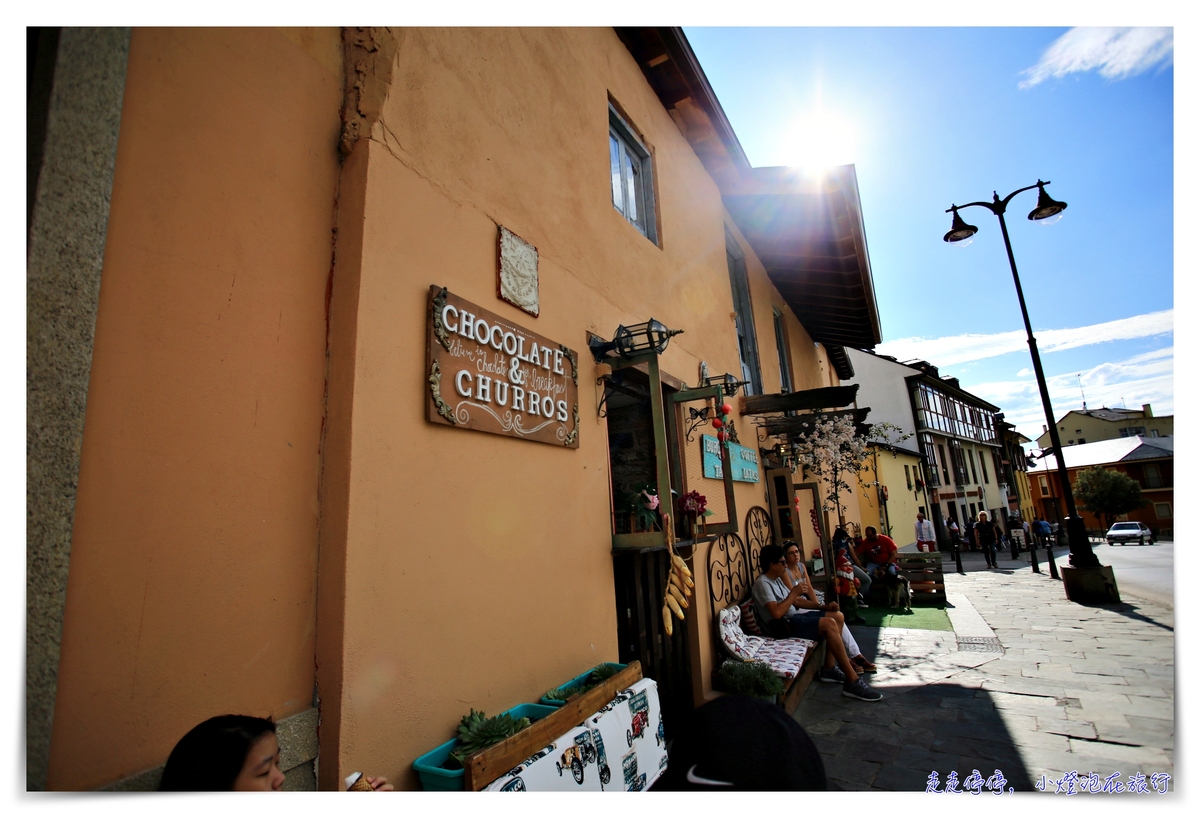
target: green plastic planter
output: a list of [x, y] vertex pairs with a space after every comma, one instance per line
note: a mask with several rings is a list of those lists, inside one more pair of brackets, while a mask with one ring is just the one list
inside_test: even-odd
[[[441, 766], [449, 757], [451, 752], [458, 743], [459, 739], [455, 738], [437, 747], [416, 759], [413, 765], [418, 774], [423, 790], [430, 791], [450, 791], [463, 789], [464, 773], [463, 769], [451, 770], [445, 769]], [[532, 721], [536, 721], [554, 712], [557, 708], [543, 704], [525, 703], [503, 712], [516, 718], [527, 717]]]
[[[560, 688], [573, 684], [583, 682], [596, 669], [604, 665], [614, 665], [619, 669], [624, 669], [627, 665], [615, 663], [603, 663], [586, 671], [582, 674], [558, 686]], [[540, 700], [540, 704], [552, 706], [556, 708], [564, 706], [566, 702], [562, 700], [552, 699], [542, 696]]]

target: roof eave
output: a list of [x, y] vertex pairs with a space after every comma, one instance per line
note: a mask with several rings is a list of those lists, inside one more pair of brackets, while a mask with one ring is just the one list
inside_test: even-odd
[[[681, 27], [618, 27], [616, 33], [640, 67], [646, 79], [720, 190], [727, 209], [772, 279], [813, 340], [830, 347], [873, 348], [882, 338], [855, 169], [850, 165], [833, 168], [823, 174], [811, 174], [791, 168], [753, 168]], [[809, 196], [819, 199], [818, 241], [810, 242], [803, 230], [812, 226], [785, 217], [812, 201]], [[853, 369], [845, 355], [835, 367], [842, 378], [852, 377]], [[748, 212], [766, 217], [753, 224]], [[783, 255], [772, 258], [772, 250], [783, 249]], [[785, 218], [770, 218], [782, 213]]]

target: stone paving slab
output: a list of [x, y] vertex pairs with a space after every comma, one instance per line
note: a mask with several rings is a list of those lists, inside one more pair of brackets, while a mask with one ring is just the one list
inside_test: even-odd
[[[1118, 606], [1081, 606], [1066, 600], [1060, 583], [1025, 570], [947, 574], [947, 594], [954, 633], [891, 629], [852, 628], [864, 652], [881, 670], [867, 679], [885, 698], [871, 704], [841, 697], [839, 685], [812, 685], [793, 714], [818, 742], [830, 776], [837, 786], [849, 790], [923, 791], [930, 772], [937, 770], [942, 780], [954, 769], [962, 780], [976, 768], [986, 777], [999, 767], [1015, 789], [1028, 791], [1041, 776], [1060, 777], [1067, 772], [1174, 774], [1174, 611], [1142, 601]], [[958, 637], [982, 637], [991, 632], [1004, 653], [959, 650]]]

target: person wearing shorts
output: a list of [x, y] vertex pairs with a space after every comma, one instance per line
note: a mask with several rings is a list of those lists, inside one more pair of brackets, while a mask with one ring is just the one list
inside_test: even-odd
[[816, 641], [824, 637], [827, 647], [824, 665], [817, 678], [824, 682], [842, 682], [844, 696], [867, 701], [879, 701], [882, 695], [869, 687], [859, 675], [848, 654], [841, 635], [844, 619], [836, 603], [819, 603], [805, 595], [806, 586], [799, 584], [789, 590], [782, 578], [785, 571], [784, 550], [779, 546], [772, 544], [763, 547], [759, 556], [762, 573], [751, 587], [755, 613], [765, 633], [776, 638], [791, 636]]

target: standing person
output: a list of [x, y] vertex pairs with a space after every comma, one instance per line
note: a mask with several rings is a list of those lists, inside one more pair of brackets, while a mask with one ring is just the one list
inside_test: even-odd
[[960, 574], [966, 574], [962, 566], [960, 549], [961, 547], [961, 536], [960, 529], [956, 520], [951, 517], [949, 527], [948, 525], [953, 554], [956, 566], [956, 571]]
[[987, 511], [979, 511], [978, 520], [973, 530], [976, 543], [983, 552], [989, 569], [999, 568], [996, 562], [996, 546], [999, 541], [1000, 533], [997, 526], [993, 521], [989, 520]]
[[1039, 516], [1035, 520], [1033, 531], [1036, 536], [1038, 544], [1043, 547], [1048, 548], [1048, 539], [1051, 529], [1044, 519]]
[[926, 519], [923, 511], [918, 511], [914, 531], [918, 551], [923, 552], [927, 550], [932, 553], [937, 550], [936, 537], [932, 522]]

